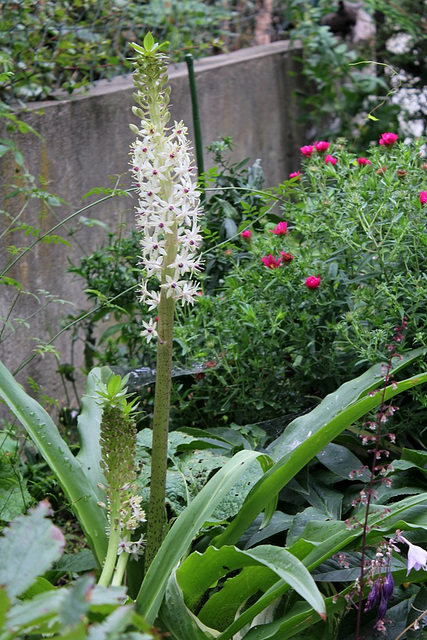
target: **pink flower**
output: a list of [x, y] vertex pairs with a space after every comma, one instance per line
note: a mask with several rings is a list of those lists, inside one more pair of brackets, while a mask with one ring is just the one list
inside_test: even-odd
[[315, 142], [314, 145], [315, 149], [319, 152], [324, 152], [328, 150], [330, 145], [330, 143], [326, 141], [318, 141], [320, 142]]
[[252, 236], [251, 232], [248, 228], [241, 233], [241, 236], [243, 239], [248, 241], [251, 240], [251, 236]]
[[421, 191], [419, 194], [419, 199], [421, 204], [427, 204], [427, 191]]
[[333, 167], [337, 162], [337, 159], [332, 156], [328, 154], [329, 155], [326, 155], [324, 160], [326, 164], [330, 163]]
[[358, 158], [357, 161], [360, 166], [370, 165], [372, 164], [370, 160], [366, 158], [362, 157], [360, 158]]
[[296, 171], [289, 174], [289, 177], [290, 179], [294, 178], [299, 179], [301, 175], [300, 171]]
[[278, 223], [278, 225], [272, 230], [270, 230], [270, 232], [280, 236], [288, 234], [287, 233], [287, 222], [283, 221], [282, 221]]
[[292, 262], [294, 258], [294, 256], [290, 253], [282, 251], [280, 251], [281, 257], [282, 255], [281, 262], [284, 263], [284, 264]]
[[277, 258], [277, 259], [272, 256], [272, 254], [269, 254], [266, 256], [261, 257], [261, 260], [265, 266], [271, 269], [275, 269], [279, 267], [281, 263], [281, 259]]
[[394, 133], [388, 132], [381, 134], [381, 136], [379, 140], [379, 144], [382, 146], [390, 146], [394, 144], [397, 140], [398, 139], [398, 135]]
[[307, 145], [302, 147], [301, 146], [300, 150], [302, 154], [303, 155], [307, 157], [311, 157], [311, 156], [314, 152], [314, 147], [311, 145]]
[[314, 289], [318, 288], [321, 282], [321, 280], [320, 276], [311, 276], [307, 277], [305, 282], [306, 286], [310, 289]]

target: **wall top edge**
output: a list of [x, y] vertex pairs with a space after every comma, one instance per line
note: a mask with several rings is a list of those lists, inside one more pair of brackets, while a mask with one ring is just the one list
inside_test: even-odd
[[[257, 59], [288, 52], [293, 47], [287, 39], [265, 45], [260, 45], [239, 50], [229, 53], [194, 60], [194, 68], [196, 75], [226, 66], [248, 62]], [[115, 76], [110, 80], [100, 80], [86, 91], [63, 97], [57, 99], [27, 103], [25, 111], [35, 111], [69, 103], [122, 91], [129, 91], [133, 89], [132, 74]], [[187, 75], [187, 66], [185, 62], [170, 64], [168, 73], [170, 80]]]

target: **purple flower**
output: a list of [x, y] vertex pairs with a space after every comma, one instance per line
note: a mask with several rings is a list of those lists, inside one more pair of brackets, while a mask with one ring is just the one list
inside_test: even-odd
[[364, 611], [368, 611], [372, 609], [378, 602], [380, 598], [380, 581], [378, 578], [373, 584], [371, 589], [368, 595]]
[[394, 590], [394, 580], [392, 575], [390, 571], [383, 583], [383, 595], [386, 601], [390, 600], [393, 594]]

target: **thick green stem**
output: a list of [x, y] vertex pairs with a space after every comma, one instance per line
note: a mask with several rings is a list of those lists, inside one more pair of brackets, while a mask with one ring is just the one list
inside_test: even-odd
[[175, 302], [172, 297], [166, 297], [166, 293], [162, 290], [158, 311], [158, 339], [156, 381], [153, 426], [150, 495], [148, 512], [147, 541], [145, 560], [145, 570], [147, 570], [162, 543], [164, 527], [166, 522], [165, 505], [165, 496], [168, 436], [170, 407], [173, 327]]
[[102, 586], [109, 586], [113, 575], [117, 559], [117, 552], [120, 539], [120, 529], [119, 525], [120, 509], [120, 497], [117, 491], [115, 494], [111, 504], [110, 527], [110, 533], [107, 552], [104, 563], [101, 575], [99, 579], [98, 584]]

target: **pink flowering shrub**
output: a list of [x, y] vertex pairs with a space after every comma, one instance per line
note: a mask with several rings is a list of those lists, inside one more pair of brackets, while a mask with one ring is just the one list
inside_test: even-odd
[[[290, 196], [281, 197], [281, 220], [264, 220], [264, 228], [253, 231], [250, 245], [245, 245], [245, 260], [239, 260], [235, 252], [229, 257], [236, 262], [223, 282], [221, 297], [205, 296], [203, 317], [209, 317], [209, 341], [218, 334], [217, 359], [221, 362], [220, 352], [226, 353], [227, 362], [234, 362], [229, 372], [221, 370], [221, 385], [207, 375], [193, 397], [206, 398], [209, 385], [215, 386], [214, 397], [227, 405], [231, 420], [252, 421], [256, 410], [258, 418], [268, 420], [283, 403], [297, 411], [305, 407], [305, 396], [323, 396], [356, 372], [378, 360], [393, 329], [403, 314], [409, 318], [403, 348], [427, 342], [427, 312], [423, 301], [425, 288], [423, 272], [427, 270], [427, 258], [422, 239], [427, 232], [427, 221], [420, 216], [418, 200], [424, 200], [425, 171], [418, 151], [421, 141], [410, 146], [395, 142], [398, 153], [392, 155], [381, 145], [374, 145], [362, 155], [354, 153], [349, 147], [331, 142], [327, 153], [316, 150], [314, 143], [303, 159], [300, 179], [292, 184]], [[227, 399], [237, 380], [251, 380], [237, 412], [232, 409]], [[327, 154], [335, 159], [340, 171], [328, 172]], [[406, 170], [404, 182], [398, 177], [397, 168]], [[177, 339], [185, 340], [179, 329]]]

